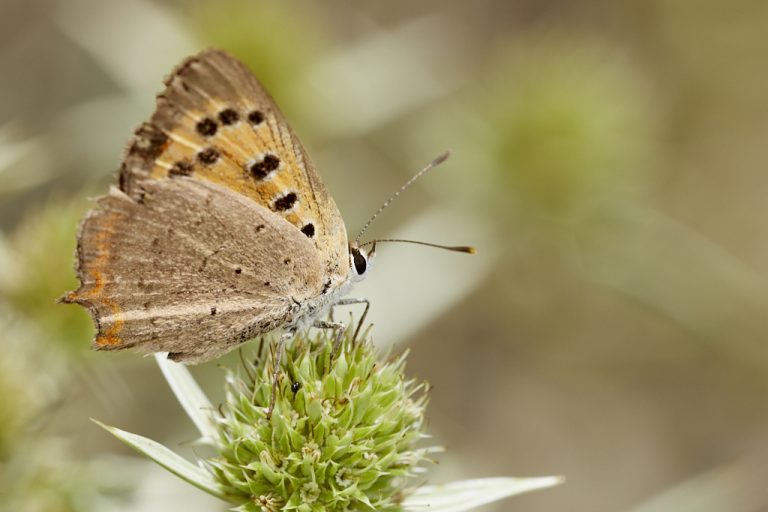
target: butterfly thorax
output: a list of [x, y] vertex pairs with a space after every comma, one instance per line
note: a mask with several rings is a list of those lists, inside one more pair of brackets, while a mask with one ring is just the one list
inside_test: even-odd
[[331, 308], [340, 302], [351, 290], [354, 284], [364, 279], [372, 267], [375, 249], [368, 252], [360, 247], [356, 241], [348, 243], [348, 265], [340, 264], [335, 272], [329, 272], [329, 277], [319, 295], [309, 298], [303, 302], [295, 301], [292, 309], [293, 319], [288, 322], [289, 328], [308, 328], [315, 324], [317, 320], [325, 318], [329, 315]]
[[352, 279], [348, 278], [338, 286], [329, 289], [324, 293], [316, 297], [310, 298], [303, 302], [295, 302], [294, 317], [286, 326], [290, 329], [298, 329], [302, 330], [313, 326], [317, 320], [328, 318], [331, 308], [350, 292], [354, 283]]

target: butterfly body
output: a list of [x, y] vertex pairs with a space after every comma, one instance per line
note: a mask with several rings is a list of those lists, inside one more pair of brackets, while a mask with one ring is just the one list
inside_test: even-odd
[[192, 362], [210, 360], [251, 338], [281, 327], [289, 331], [310, 326], [340, 300], [367, 268], [367, 255], [349, 242], [341, 215], [299, 142], [273, 101], [245, 66], [224, 52], [210, 49], [181, 63], [166, 81], [166, 89], [158, 97], [157, 108], [151, 119], [137, 129], [121, 165], [119, 186], [98, 200], [98, 207], [87, 214], [79, 230], [76, 269], [82, 286], [62, 299], [85, 306], [93, 316], [97, 331], [93, 347], [106, 351], [133, 347], [146, 352], [169, 352], [173, 359]]

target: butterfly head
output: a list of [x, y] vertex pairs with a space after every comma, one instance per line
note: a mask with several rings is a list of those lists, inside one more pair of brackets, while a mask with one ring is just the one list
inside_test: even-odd
[[[361, 281], [372, 266], [377, 242], [400, 242], [416, 244], [471, 254], [475, 253], [475, 248], [466, 246], [448, 246], [426, 242], [398, 239], [377, 239], [360, 243], [360, 239], [374, 220], [406, 189], [420, 177], [446, 160], [451, 152], [446, 152], [436, 158], [409, 180], [386, 201], [382, 205], [371, 217], [356, 236], [354, 240], [349, 243], [349, 254], [352, 282]], [[370, 246], [370, 250], [366, 250], [366, 246]]]
[[351, 273], [353, 281], [359, 281], [363, 279], [372, 266], [375, 253], [375, 243], [371, 245], [370, 251], [368, 251], [362, 247], [356, 242], [349, 243], [349, 254]]

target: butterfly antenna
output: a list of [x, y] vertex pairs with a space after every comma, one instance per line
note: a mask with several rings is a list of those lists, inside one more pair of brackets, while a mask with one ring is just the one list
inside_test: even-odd
[[411, 244], [421, 245], [457, 252], [472, 254], [476, 254], [476, 248], [469, 246], [450, 246], [414, 240], [400, 239], [380, 239], [376, 240], [372, 240], [359, 245], [363, 247], [370, 245], [374, 245], [378, 243], [385, 242], [412, 243]]
[[372, 216], [357, 235], [354, 241], [357, 243], [368, 228], [381, 212], [385, 210], [401, 193], [422, 176], [445, 161], [450, 155], [452, 151], [448, 150], [437, 157], [433, 160], [425, 167], [408, 180], [405, 184], [380, 206], [380, 207]]

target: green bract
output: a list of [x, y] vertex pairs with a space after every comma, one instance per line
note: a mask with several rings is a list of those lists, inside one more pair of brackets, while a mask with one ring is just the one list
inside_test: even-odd
[[242, 503], [237, 510], [252, 511], [296, 510], [300, 511], [397, 510], [409, 477], [426, 457], [427, 449], [413, 447], [423, 437], [425, 394], [425, 385], [405, 378], [403, 373], [405, 356], [385, 362], [378, 361], [369, 339], [352, 344], [347, 331], [338, 357], [332, 358], [333, 342], [321, 334], [312, 338], [300, 334], [286, 347], [281, 364], [281, 377], [273, 415], [267, 419], [267, 408], [271, 395], [274, 354], [246, 362], [240, 375], [228, 370], [226, 403], [216, 418], [219, 456], [207, 461], [223, 489], [233, 501]]

